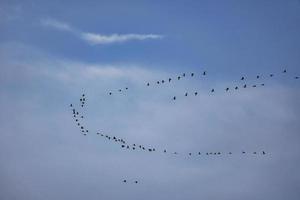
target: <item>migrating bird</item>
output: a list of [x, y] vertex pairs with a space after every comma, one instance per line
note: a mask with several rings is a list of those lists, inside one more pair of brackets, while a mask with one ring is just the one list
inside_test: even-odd
[[166, 153], [166, 150], [164, 150], [164, 153]]
[[248, 86], [246, 84], [242, 87], [246, 88]]
[[258, 79], [261, 77], [258, 75], [255, 77]]
[[173, 100], [176, 100], [176, 96], [175, 97], [174, 95]]
[[214, 89], [212, 89], [211, 92], [214, 92]]
[[241, 80], [244, 80], [246, 78], [242, 77], [241, 76]]
[[204, 77], [206, 75], [206, 71], [204, 71], [203, 73]]
[[195, 92], [195, 94], [194, 92], [195, 96], [199, 93]]
[[160, 82], [164, 83], [166, 81], [163, 80]]
[[70, 103], [70, 107], [73, 107], [72, 103], [71, 105]]
[[124, 180], [122, 181], [125, 183], [128, 181]]
[[185, 96], [189, 95], [187, 94], [189, 93], [185, 93]]
[[236, 91], [238, 88], [238, 86], [236, 86], [235, 89]]
[[226, 92], [230, 89], [227, 87], [226, 90]]
[[254, 87], [256, 87], [256, 85], [251, 86]]
[[195, 76], [194, 75], [194, 73], [191, 73], [191, 77]]
[[147, 87], [148, 86], [151, 84], [147, 83]]
[[264, 86], [266, 84], [262, 83], [261, 86]]
[[139, 181], [135, 181], [136, 185], [138, 182]]
[[123, 90], [120, 89], [117, 91], [121, 92]]
[[124, 88], [127, 90], [128, 90], [128, 87]]
[[157, 81], [157, 85], [158, 84], [161, 82]]
[[298, 79], [300, 78], [297, 76], [293, 78]]
[[182, 77], [178, 76], [178, 80], [180, 80], [180, 78]]
[[184, 72], [182, 76], [185, 77], [185, 73]]
[[283, 69], [283, 73], [286, 73], [287, 72], [286, 68], [284, 71]]
[[262, 151], [262, 154], [265, 155], [266, 154], [265, 151]]
[[273, 77], [275, 75], [271, 74], [270, 73], [270, 77]]
[[170, 78], [168, 80], [170, 83], [172, 79]]

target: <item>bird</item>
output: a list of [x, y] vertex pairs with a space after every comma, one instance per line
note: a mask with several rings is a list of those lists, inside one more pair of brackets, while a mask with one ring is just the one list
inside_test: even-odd
[[244, 154], [245, 154], [245, 151], [241, 152]]
[[229, 152], [229, 154], [232, 154], [232, 152]]
[[123, 90], [120, 89], [117, 91], [121, 92]]
[[266, 84], [262, 83], [261, 86], [264, 86]]
[[261, 77], [258, 75], [255, 77], [258, 79]]
[[256, 154], [256, 152], [253, 152], [253, 154]]
[[185, 77], [185, 73], [184, 72], [182, 76]]
[[262, 154], [265, 155], [266, 154], [265, 151], [262, 151]]
[[236, 86], [235, 89], [236, 91], [238, 88], [238, 86]]
[[83, 98], [85, 95], [86, 94], [82, 94]]
[[196, 92], [194, 93], [195, 97], [198, 93]]
[[298, 79], [300, 78], [297, 76], [293, 78]]
[[77, 122], [78, 120], [79, 119], [74, 120]]
[[256, 85], [251, 86], [254, 87], [256, 87]]
[[128, 87], [124, 88], [127, 90], [128, 90]]
[[177, 152], [174, 152], [174, 154], [177, 154]]
[[73, 107], [72, 103], [71, 105], [70, 103], [70, 107]]
[[135, 147], [131, 148], [134, 150], [135, 150]]
[[189, 95], [187, 94], [189, 93], [185, 93], [185, 96]]
[[204, 77], [206, 75], [206, 71], [204, 71], [203, 73]]
[[271, 74], [270, 73], [270, 77], [273, 77], [275, 75]]
[[148, 149], [149, 152], [153, 151], [151, 150], [153, 149]]
[[125, 183], [128, 181], [124, 180], [122, 181]]
[[188, 154], [191, 156], [191, 153]]
[[160, 82], [164, 83], [166, 81], [163, 80]]
[[168, 80], [170, 83], [172, 79], [170, 78]]
[[97, 136], [98, 135], [101, 133], [97, 132]]
[[157, 85], [158, 84], [161, 82], [157, 81]]
[[164, 150], [164, 153], [166, 153], [166, 150]]
[[148, 86], [151, 84], [147, 83], [147, 87]]
[[241, 80], [244, 80], [246, 78], [242, 77], [241, 76]]
[[181, 77], [180, 76], [176, 77], [178, 78], [179, 81]]
[[81, 118], [84, 118], [82, 115]]
[[214, 92], [214, 89], [212, 89], [211, 92]]
[[136, 185], [138, 182], [139, 181], [135, 181]]
[[195, 76], [194, 75], [194, 73], [191, 73], [191, 77]]
[[244, 88], [246, 88], [247, 87], [246, 83], [243, 87]]
[[199, 153], [198, 151], [198, 155], [201, 155], [200, 151]]
[[176, 96], [175, 97], [174, 95], [173, 100], [176, 100]]
[[82, 127], [81, 125], [81, 129], [84, 129], [83, 125]]
[[226, 90], [226, 92], [230, 89], [227, 87]]
[[287, 71], [285, 68], [282, 73], [286, 73]]
[[85, 101], [85, 98], [83, 98], [83, 101]]
[[124, 146], [126, 145], [121, 145], [122, 148], [126, 147]]

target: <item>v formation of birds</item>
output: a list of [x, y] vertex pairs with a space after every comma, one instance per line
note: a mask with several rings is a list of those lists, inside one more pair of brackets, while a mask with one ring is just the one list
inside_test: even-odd
[[[166, 149], [161, 149], [159, 150], [151, 145], [146, 146], [141, 144], [132, 143], [125, 141], [125, 139], [110, 135], [106, 134], [103, 132], [96, 132], [96, 134], [108, 140], [113, 141], [121, 147], [121, 149], [128, 150], [138, 150], [146, 152], [159, 152], [165, 154], [172, 154], [178, 156], [179, 154], [189, 156], [189, 157], [196, 156], [198, 157], [203, 155], [207, 156], [211, 156], [232, 155], [234, 152], [221, 152], [217, 151], [211, 152], [190, 152], [187, 154], [182, 154], [177, 151], [170, 151]], [[84, 117], [75, 107], [76, 106], [70, 103], [70, 106], [75, 123], [79, 128], [80, 132], [85, 136], [89, 133], [89, 130], [83, 125], [83, 121]], [[188, 74], [184, 73], [174, 78], [169, 78], [150, 83], [150, 82], [145, 83], [145, 87], [155, 86], [155, 85], [171, 83], [174, 81], [179, 81], [183, 78], [187, 78], [188, 77], [192, 78], [196, 77], [196, 73], [192, 73]], [[225, 87], [223, 91], [227, 92], [230, 90], [237, 90], [241, 88], [245, 89], [245, 88], [249, 87], [256, 88], [260, 86], [265, 86], [264, 83], [250, 85], [243, 82], [241, 86]], [[243, 155], [264, 155], [268, 154], [263, 150], [258, 151], [240, 151], [239, 153]], [[83, 108], [86, 104], [87, 99], [85, 94], [82, 94], [79, 100], [80, 102], [79, 106]], [[108, 92], [108, 95], [111, 95], [129, 90], [128, 86], [123, 89], [119, 89], [115, 92], [112, 91]], [[186, 97], [189, 95], [197, 96], [199, 92], [195, 91], [190, 95], [187, 91], [182, 95]], [[132, 182], [136, 184], [139, 183], [137, 180], [131, 181], [125, 179], [121, 182], [126, 183]], [[208, 91], [211, 93], [217, 92], [216, 88], [212, 88]], [[276, 74], [270, 74], [264, 77], [274, 78]], [[203, 71], [200, 76], [207, 76], [207, 71]], [[262, 75], [257, 75], [255, 78], [258, 80], [262, 79]], [[247, 77], [243, 76], [240, 79], [240, 81], [245, 81]], [[287, 70], [285, 69], [279, 74], [287, 74]], [[177, 96], [173, 96], [171, 100], [177, 100]], [[293, 79], [299, 79], [299, 76], [294, 76]]]

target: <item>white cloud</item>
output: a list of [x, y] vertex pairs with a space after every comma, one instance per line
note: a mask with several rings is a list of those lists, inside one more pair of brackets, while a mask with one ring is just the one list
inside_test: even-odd
[[83, 33], [82, 36], [83, 39], [94, 45], [98, 44], [102, 44], [119, 43], [128, 41], [133, 40], [138, 40], [157, 39], [162, 39], [163, 37], [162, 35], [150, 34], [119, 34], [105, 35], [90, 33]]
[[67, 23], [48, 18], [46, 19], [42, 19], [40, 23], [44, 26], [51, 27], [58, 30], [71, 32], [77, 36], [81, 39], [87, 42], [92, 45], [109, 44], [118, 43], [122, 43], [134, 40], [139, 40], [139, 41], [143, 40], [156, 39], [161, 39], [165, 36], [157, 34], [119, 34], [113, 33], [115, 34], [106, 35], [88, 32], [85, 32], [77, 30], [68, 24]]

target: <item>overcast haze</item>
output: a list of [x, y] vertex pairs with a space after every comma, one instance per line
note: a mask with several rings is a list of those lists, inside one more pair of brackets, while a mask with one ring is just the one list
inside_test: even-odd
[[[267, 200], [298, 200], [300, 196], [300, 90], [300, 79], [293, 78], [300, 75], [300, 2], [296, 0], [277, 1], [83, 1], [11, 1], [0, 0], [0, 126], [0, 200], [22, 199], [26, 200], [101, 199], [178, 199]], [[125, 150], [115, 143], [97, 135], [97, 131], [123, 138], [129, 142], [156, 148], [156, 152]], [[73, 120], [70, 102], [85, 116], [82, 122], [89, 130], [88, 136], [83, 136]], [[86, 96], [86, 106], [81, 109], [79, 100], [83, 92]], [[172, 82], [158, 85], [154, 82], [173, 77]], [[188, 77], [175, 82], [176, 76], [186, 73]], [[249, 85], [258, 84], [256, 88], [241, 88], [245, 82]], [[223, 154], [206, 156], [205, 152], [221, 152]], [[126, 87], [130, 88], [125, 92], [117, 92]], [[245, 81], [239, 80], [242, 76], [246, 77]], [[207, 76], [201, 75], [205, 69]], [[239, 90], [234, 90], [234, 86], [239, 86]], [[209, 92], [213, 87], [216, 93]], [[192, 71], [196, 75], [190, 78]], [[281, 73], [286, 68], [288, 73]], [[198, 96], [192, 95], [197, 90]], [[152, 83], [148, 88], [146, 82]], [[169, 150], [165, 155], [163, 149]], [[260, 154], [253, 155], [254, 150]], [[194, 154], [200, 151], [200, 156]]]

